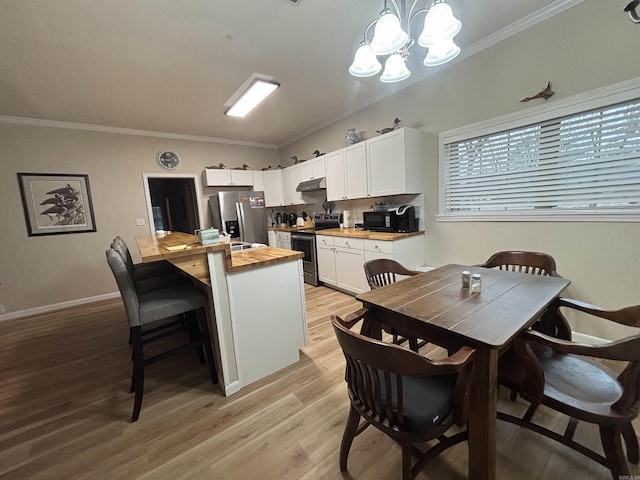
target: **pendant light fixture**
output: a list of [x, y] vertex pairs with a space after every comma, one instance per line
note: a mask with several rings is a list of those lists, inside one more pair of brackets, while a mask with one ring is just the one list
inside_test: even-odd
[[418, 45], [428, 49], [424, 62], [424, 66], [435, 66], [443, 64], [455, 58], [461, 50], [452, 39], [461, 31], [461, 22], [454, 17], [451, 7], [442, 0], [426, 0], [424, 8], [417, 8], [423, 0], [385, 0], [383, 9], [378, 17], [371, 22], [365, 29], [362, 42], [356, 52], [348, 72], [357, 77], [368, 77], [377, 74], [383, 68], [377, 56], [387, 56], [380, 80], [386, 83], [398, 82], [409, 77], [411, 73], [406, 64], [410, 48], [416, 43], [411, 36], [411, 28], [416, 17], [421, 14], [425, 13], [423, 29], [417, 40]]

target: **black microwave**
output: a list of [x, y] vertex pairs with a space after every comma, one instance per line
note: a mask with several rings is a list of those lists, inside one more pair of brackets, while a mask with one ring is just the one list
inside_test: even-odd
[[367, 211], [363, 212], [363, 227], [365, 230], [381, 232], [396, 232], [401, 233], [418, 231], [418, 219], [415, 215], [415, 207], [408, 205], [404, 205], [396, 209], [392, 209], [385, 211]]

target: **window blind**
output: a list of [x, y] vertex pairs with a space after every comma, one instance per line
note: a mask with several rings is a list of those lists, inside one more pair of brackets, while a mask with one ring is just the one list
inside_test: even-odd
[[445, 165], [444, 174], [444, 214], [479, 212], [483, 213], [504, 212], [534, 213], [553, 212], [601, 212], [640, 211], [640, 98], [636, 100], [550, 120], [517, 128], [444, 144]]

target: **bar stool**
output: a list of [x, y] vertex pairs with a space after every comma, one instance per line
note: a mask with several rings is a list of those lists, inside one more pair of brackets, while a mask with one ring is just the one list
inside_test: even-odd
[[[201, 361], [205, 361], [201, 351], [204, 348], [211, 378], [214, 384], [218, 383], [216, 368], [206, 316], [202, 312], [209, 298], [194, 285], [185, 283], [151, 291], [143, 294], [137, 292], [134, 281], [120, 253], [113, 249], [107, 249], [106, 254], [107, 260], [116, 280], [125, 308], [130, 326], [130, 335], [133, 351], [132, 356], [133, 366], [130, 392], [136, 392], [131, 422], [137, 421], [141, 409], [144, 386], [144, 367], [175, 353], [191, 348], [198, 349]], [[144, 346], [151, 342], [186, 330], [191, 340], [179, 346], [147, 358], [145, 357]], [[160, 324], [161, 320], [167, 319], [182, 315], [182, 319], [164, 324]], [[142, 326], [153, 326], [143, 332]]]
[[172, 264], [164, 260], [148, 263], [142, 263], [134, 264], [128, 246], [120, 236], [116, 236], [110, 246], [113, 249], [120, 254], [124, 261], [130, 276], [134, 279], [136, 290], [139, 294], [146, 293], [161, 288], [166, 288], [180, 283], [184, 283], [189, 280], [185, 276], [180, 274]]

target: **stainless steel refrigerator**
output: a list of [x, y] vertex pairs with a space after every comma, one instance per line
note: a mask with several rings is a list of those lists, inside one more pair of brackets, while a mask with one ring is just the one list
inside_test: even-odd
[[257, 191], [227, 191], [209, 197], [209, 206], [212, 222], [212, 227], [231, 235], [232, 239], [247, 242], [268, 244], [266, 211], [263, 192]]

